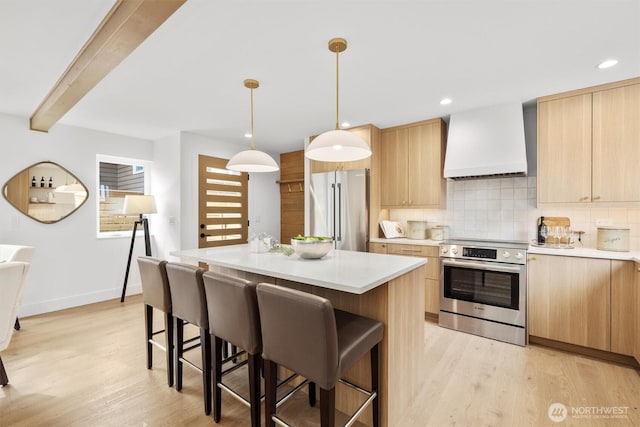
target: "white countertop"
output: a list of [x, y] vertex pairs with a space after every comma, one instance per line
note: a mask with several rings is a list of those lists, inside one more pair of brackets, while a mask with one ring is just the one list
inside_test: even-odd
[[390, 239], [386, 238], [372, 238], [368, 241], [377, 243], [398, 244], [406, 244], [424, 246], [438, 246], [443, 242], [429, 239], [422, 240], [403, 238], [394, 238]]
[[286, 256], [281, 253], [258, 253], [250, 252], [248, 244], [211, 248], [184, 250], [171, 252], [170, 255], [209, 264], [317, 286], [357, 294], [362, 294], [382, 284], [424, 265], [427, 260], [423, 258], [350, 251], [331, 250], [323, 259], [301, 259], [296, 255]]
[[[542, 247], [529, 245], [528, 254], [537, 254], [578, 257], [634, 261], [640, 264], [640, 251], [621, 252], [613, 251], [605, 251], [592, 248], [577, 246], [572, 249], [559, 249]], [[392, 239], [382, 238], [371, 238], [370, 242], [393, 244], [404, 244], [422, 246], [439, 246], [443, 241], [427, 240], [418, 240], [403, 238], [396, 238]]]
[[624, 252], [599, 250], [594, 248], [587, 248], [578, 246], [572, 249], [559, 249], [539, 247], [530, 245], [528, 251], [529, 254], [538, 254], [551, 255], [566, 256], [590, 258], [595, 258], [617, 260], [623, 260], [639, 262], [640, 264], [640, 252], [636, 251]]

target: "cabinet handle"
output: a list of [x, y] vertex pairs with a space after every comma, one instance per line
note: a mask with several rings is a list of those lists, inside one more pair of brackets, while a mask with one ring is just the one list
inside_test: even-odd
[[420, 253], [421, 251], [422, 250], [410, 249], [402, 248], [401, 251], [404, 252]]
[[637, 266], [637, 271], [640, 272], [640, 265], [638, 268]]
[[589, 197], [587, 196], [580, 198], [580, 201], [588, 201], [589, 199]]
[[528, 260], [529, 262], [537, 260], [536, 259], [536, 257], [529, 257]]
[[402, 202], [402, 205], [405, 205], [406, 203], [406, 202], [404, 199]]
[[595, 196], [591, 199], [595, 201], [595, 200], [599, 200], [602, 198], [599, 196]]

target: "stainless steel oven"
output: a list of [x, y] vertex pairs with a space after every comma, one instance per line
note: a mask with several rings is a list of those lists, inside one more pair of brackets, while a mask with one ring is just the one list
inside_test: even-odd
[[523, 242], [475, 241], [450, 240], [441, 244], [441, 286], [439, 322], [441, 326], [524, 346], [526, 342], [526, 254], [528, 244]]

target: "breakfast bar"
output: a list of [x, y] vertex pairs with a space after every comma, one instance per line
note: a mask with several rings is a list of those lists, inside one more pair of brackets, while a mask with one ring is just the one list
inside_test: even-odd
[[[328, 298], [336, 308], [382, 321], [385, 327], [381, 355], [380, 402], [382, 426], [392, 426], [397, 425], [405, 410], [413, 403], [423, 379], [424, 365], [424, 290], [422, 268], [427, 261], [423, 258], [334, 250], [321, 259], [301, 259], [296, 255], [286, 256], [281, 253], [257, 253], [251, 251], [248, 244], [177, 251], [170, 254], [186, 261], [194, 261], [208, 264], [211, 270], [252, 280], [290, 287]], [[342, 387], [336, 389], [336, 407], [346, 413], [352, 413], [362, 401], [362, 396]], [[365, 357], [344, 377], [367, 389], [370, 385], [369, 359]], [[370, 410], [358, 419], [371, 426]]]

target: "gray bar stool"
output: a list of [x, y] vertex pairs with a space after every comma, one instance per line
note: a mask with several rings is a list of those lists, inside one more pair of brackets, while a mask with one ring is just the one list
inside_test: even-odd
[[[142, 256], [137, 259], [139, 268], [145, 308], [145, 334], [147, 354], [146, 353], [147, 368], [151, 370], [153, 361], [152, 346], [154, 345], [166, 352], [167, 375], [168, 385], [173, 387], [174, 377], [173, 350], [174, 346], [172, 306], [171, 296], [167, 276], [166, 267], [167, 261], [146, 256]], [[162, 311], [165, 315], [164, 323], [165, 329], [153, 332], [153, 312], [154, 308]], [[153, 336], [165, 332], [166, 347], [153, 339]]]
[[[225, 390], [246, 405], [250, 407], [252, 427], [260, 427], [260, 372], [262, 361], [260, 354], [262, 350], [260, 323], [256, 294], [256, 284], [243, 279], [210, 272], [203, 274], [204, 285], [207, 301], [210, 330], [213, 337], [214, 346], [213, 355], [213, 409], [215, 423], [219, 422], [221, 418], [221, 391]], [[248, 401], [221, 381], [225, 375], [248, 363], [248, 369], [250, 397]], [[223, 340], [234, 345], [247, 353], [247, 360], [241, 363], [236, 364], [224, 371], [222, 369], [223, 364], [235, 358], [240, 354], [233, 354], [226, 358], [223, 354]]]
[[[191, 265], [171, 262], [166, 265], [167, 275], [171, 292], [175, 335], [175, 344], [174, 361], [176, 368], [176, 390], [180, 391], [182, 387], [182, 369], [184, 363], [202, 373], [205, 414], [209, 415], [211, 411], [211, 342], [207, 309], [207, 303], [203, 281], [203, 275], [205, 270]], [[201, 350], [201, 368], [183, 357], [183, 353], [199, 346]], [[200, 329], [200, 336], [184, 341], [184, 323], [192, 324]], [[193, 344], [185, 349], [185, 344]]]
[[[333, 427], [335, 423], [335, 386], [338, 381], [366, 394], [366, 400], [349, 419], [345, 425], [350, 426], [368, 405], [372, 403], [374, 427], [380, 426], [379, 395], [379, 349], [384, 327], [381, 322], [339, 310], [335, 310], [328, 299], [300, 291], [262, 283], [257, 285], [257, 295], [262, 333], [265, 386], [265, 426], [289, 425], [276, 415], [276, 396], [277, 366], [281, 365], [301, 375], [320, 387], [321, 427]], [[367, 391], [340, 378], [366, 353], [370, 353], [372, 391]]]

